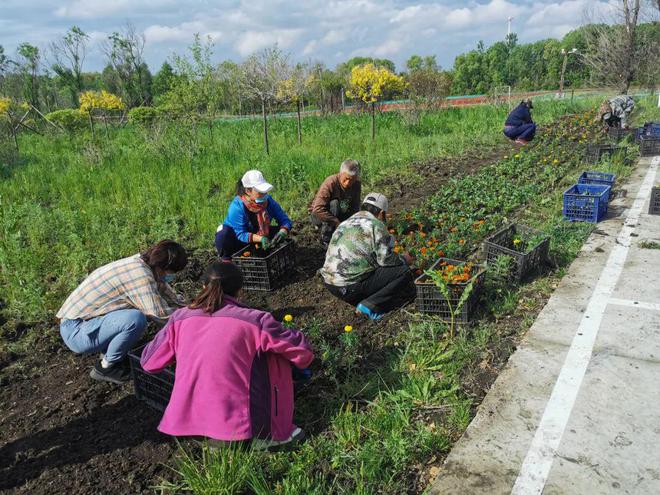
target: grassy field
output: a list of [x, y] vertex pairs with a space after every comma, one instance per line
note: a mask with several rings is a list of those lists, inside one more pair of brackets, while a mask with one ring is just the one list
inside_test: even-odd
[[[548, 125], [533, 145], [508, 155], [470, 175], [446, 183], [420, 207], [399, 213], [395, 225], [401, 247], [415, 251], [422, 261], [438, 255], [429, 246], [463, 258], [473, 252], [485, 236], [503, 222], [515, 220], [542, 229], [551, 236], [551, 257], [557, 267], [523, 286], [511, 285], [497, 269], [489, 274], [478, 324], [449, 336], [445, 325], [434, 319], [404, 312], [387, 319], [379, 328], [382, 334], [368, 334], [369, 325], [346, 335], [324, 323], [322, 313], [305, 320], [304, 330], [321, 361], [312, 385], [297, 402], [296, 420], [315, 433], [295, 451], [272, 454], [236, 449], [182, 448], [171, 475], [153, 482], [161, 492], [288, 494], [419, 494], [438, 472], [444, 455], [465, 430], [481, 398], [579, 250], [593, 225], [566, 223], [561, 216], [562, 191], [584, 170], [583, 152], [587, 144], [603, 138], [593, 121], [594, 100], [569, 102], [541, 101], [535, 110], [536, 121]], [[193, 132], [177, 126], [147, 130], [124, 128], [91, 143], [88, 136], [23, 136], [21, 160], [5, 169], [0, 188], [2, 237], [0, 241], [1, 292], [9, 322], [48, 319], [88, 270], [108, 261], [132, 253], [163, 236], [181, 240], [190, 248], [210, 249], [216, 225], [222, 219], [235, 182], [247, 168], [259, 168], [278, 186], [274, 196], [300, 220], [317, 185], [347, 157], [357, 158], [364, 164], [366, 188], [392, 175], [416, 173], [409, 162], [439, 156], [477, 155], [503, 141], [500, 128], [507, 109], [481, 106], [425, 114], [418, 125], [409, 125], [397, 112], [379, 116], [379, 133], [375, 144], [369, 138], [369, 117], [342, 116], [304, 119], [303, 146], [295, 144], [295, 121], [283, 118], [272, 123], [272, 154], [262, 152], [260, 122], [248, 121], [218, 124], [211, 136], [206, 129]], [[635, 145], [606, 162], [588, 168], [616, 172], [621, 179], [630, 171]], [[639, 119], [649, 120], [655, 110], [647, 102]], [[405, 236], [407, 223], [419, 226]]]
[[[128, 255], [161, 238], [175, 238], [191, 248], [212, 246], [215, 229], [222, 220], [237, 179], [249, 168], [258, 168], [277, 186], [273, 194], [296, 218], [301, 218], [308, 201], [325, 176], [336, 171], [341, 161], [349, 156], [362, 161], [367, 186], [411, 161], [433, 156], [452, 156], [468, 150], [477, 150], [502, 140], [501, 127], [507, 109], [486, 106], [471, 108], [453, 108], [423, 115], [418, 125], [407, 125], [398, 112], [379, 115], [377, 140], [369, 140], [369, 117], [345, 115], [304, 119], [303, 146], [297, 145], [294, 119], [275, 119], [271, 125], [271, 155], [263, 153], [260, 122], [250, 121], [218, 124], [211, 137], [206, 129], [193, 130], [175, 125], [149, 130], [129, 128], [111, 132], [109, 139], [100, 131], [95, 143], [87, 136], [23, 136], [21, 142], [22, 156], [17, 163], [2, 168], [3, 176], [0, 186], [0, 265], [3, 275], [0, 285], [0, 299], [4, 301], [6, 318], [32, 321], [50, 317], [66, 296], [89, 270], [122, 256]], [[586, 108], [594, 103], [586, 99], [574, 102], [542, 102], [534, 112], [539, 123], [546, 123], [567, 112]]]
[[[419, 250], [436, 236], [447, 250], [452, 234], [467, 242], [455, 244], [455, 254], [464, 256], [475, 248], [486, 233], [504, 220], [516, 220], [541, 229], [551, 237], [551, 257], [557, 268], [523, 286], [512, 285], [497, 268], [489, 272], [479, 324], [471, 328], [463, 328], [452, 338], [443, 324], [431, 318], [410, 315], [398, 333], [388, 336], [370, 356], [367, 334], [355, 338], [344, 335], [332, 344], [311, 325], [305, 329], [323, 360], [325, 372], [336, 381], [334, 392], [315, 401], [299, 400], [297, 415], [302, 425], [327, 417], [328, 427], [294, 452], [271, 454], [235, 449], [216, 450], [183, 448], [173, 476], [158, 486], [163, 493], [190, 491], [199, 494], [225, 493], [284, 494], [418, 494], [440, 471], [441, 460], [464, 431], [474, 413], [474, 409], [515, 346], [519, 337], [532, 323], [594, 225], [566, 222], [561, 217], [562, 191], [571, 184], [585, 167], [582, 161], [585, 145], [600, 138], [591, 112], [562, 119], [532, 147], [517, 152], [471, 176], [451, 182], [419, 208], [402, 217], [424, 226], [411, 236], [406, 247]], [[630, 173], [634, 148], [590, 168], [617, 173], [620, 180]], [[368, 366], [375, 356], [378, 364]]]

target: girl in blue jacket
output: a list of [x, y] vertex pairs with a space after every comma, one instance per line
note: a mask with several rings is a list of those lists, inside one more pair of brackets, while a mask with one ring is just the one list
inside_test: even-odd
[[[223, 260], [231, 260], [231, 256], [250, 243], [258, 244], [264, 249], [268, 249], [271, 245], [276, 244], [285, 239], [292, 227], [292, 222], [278, 203], [268, 194], [274, 187], [264, 179], [262, 172], [256, 170], [247, 171], [237, 185], [237, 194], [230, 204], [226, 218], [216, 231], [215, 245], [219, 255]], [[275, 220], [279, 229], [276, 234], [272, 235], [271, 219]]]

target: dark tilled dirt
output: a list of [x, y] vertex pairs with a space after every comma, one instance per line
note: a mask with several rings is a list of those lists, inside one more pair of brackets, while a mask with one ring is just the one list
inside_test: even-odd
[[[120, 387], [93, 381], [87, 376], [96, 356], [76, 356], [65, 348], [60, 340], [56, 322], [44, 322], [35, 326], [5, 324], [2, 337], [17, 341], [27, 331], [33, 332], [35, 343], [25, 351], [0, 351], [0, 494], [89, 494], [152, 493], [151, 487], [163, 476], [170, 476], [171, 472], [166, 466], [176, 451], [176, 443], [155, 430], [161, 415], [135, 399], [131, 385]], [[313, 321], [318, 322], [324, 335], [339, 335], [345, 325], [352, 325], [356, 331], [369, 336], [370, 365], [377, 365], [379, 344], [389, 335], [396, 334], [408, 318], [404, 311], [395, 312], [376, 324], [355, 315], [352, 307], [332, 297], [324, 288], [316, 272], [323, 262], [324, 256], [311, 225], [303, 222], [295, 235], [298, 265], [296, 271], [283, 287], [270, 293], [246, 292], [244, 299], [250, 305], [271, 311], [278, 318], [291, 313], [301, 328]], [[404, 211], [419, 205], [449, 178], [472, 173], [482, 166], [495, 161], [511, 149], [507, 145], [480, 157], [470, 156], [411, 164], [408, 172], [381, 182], [380, 187], [390, 198], [394, 211]], [[195, 252], [189, 266], [175, 287], [190, 296], [196, 289], [196, 281], [214, 254], [209, 252]], [[323, 423], [300, 424], [312, 434], [323, 429]], [[492, 383], [496, 373], [486, 373], [485, 381]], [[482, 392], [489, 386], [477, 379]]]

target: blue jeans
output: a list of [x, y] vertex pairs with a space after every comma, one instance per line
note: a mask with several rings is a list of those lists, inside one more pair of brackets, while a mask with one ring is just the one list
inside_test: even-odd
[[147, 320], [143, 313], [136, 309], [128, 309], [115, 311], [88, 320], [78, 319], [71, 320], [63, 319], [60, 326], [60, 333], [67, 347], [77, 354], [100, 352], [104, 352], [106, 361], [111, 364], [122, 360], [128, 353], [141, 336], [147, 326]]
[[526, 124], [523, 124], [519, 126], [509, 128], [505, 128], [504, 133], [508, 138], [512, 139], [522, 139], [528, 141], [532, 140], [534, 138], [536, 127], [536, 123], [530, 123]]

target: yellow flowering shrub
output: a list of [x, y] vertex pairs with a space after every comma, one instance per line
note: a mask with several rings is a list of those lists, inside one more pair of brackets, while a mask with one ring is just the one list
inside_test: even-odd
[[11, 105], [11, 99], [7, 97], [0, 97], [0, 115], [3, 115], [7, 113]]
[[355, 66], [351, 71], [350, 82], [350, 87], [346, 93], [348, 97], [359, 99], [366, 103], [374, 103], [381, 99], [385, 91], [400, 92], [404, 90], [406, 85], [404, 79], [383, 67], [377, 67], [371, 63]]
[[80, 106], [80, 111], [88, 113], [96, 109], [105, 110], [123, 110], [125, 106], [122, 100], [119, 96], [115, 95], [104, 90], [100, 92], [92, 91], [87, 91], [82, 93], [79, 98]]

